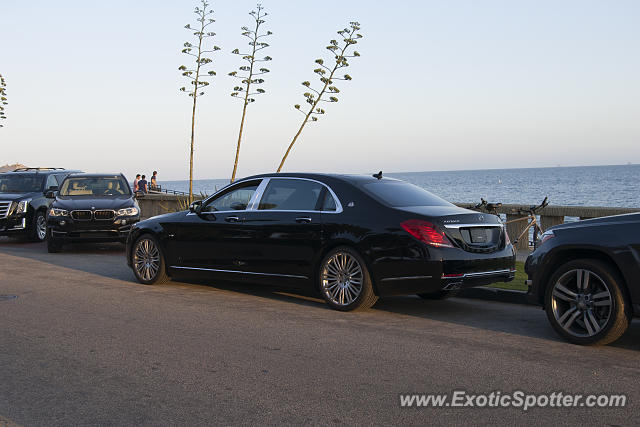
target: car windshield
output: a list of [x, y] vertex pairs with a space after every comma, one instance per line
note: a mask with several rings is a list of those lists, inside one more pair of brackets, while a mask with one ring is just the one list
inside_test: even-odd
[[63, 182], [59, 192], [59, 196], [84, 196], [103, 197], [123, 195], [130, 195], [130, 190], [128, 185], [124, 179], [120, 176], [102, 176], [100, 177], [69, 177]]
[[30, 174], [0, 174], [0, 193], [24, 193], [41, 191], [44, 178], [44, 175]]
[[412, 184], [402, 181], [379, 181], [362, 185], [366, 192], [370, 194], [375, 198], [392, 207], [425, 206], [451, 206], [452, 204], [422, 188]]

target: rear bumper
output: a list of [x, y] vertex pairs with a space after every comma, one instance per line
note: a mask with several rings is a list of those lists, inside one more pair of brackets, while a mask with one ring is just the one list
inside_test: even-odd
[[513, 281], [515, 274], [515, 255], [514, 248], [510, 245], [501, 250], [490, 254], [472, 253], [462, 251], [458, 249], [428, 249], [429, 252], [411, 259], [395, 260], [391, 259], [384, 263], [380, 262], [374, 269], [374, 278], [378, 294], [382, 296], [389, 295], [400, 295], [437, 292], [443, 290], [452, 290], [478, 286], [482, 286], [498, 282], [504, 282]]
[[508, 282], [513, 280], [515, 275], [515, 268], [508, 268], [506, 269], [468, 273], [453, 277], [414, 276], [410, 277], [387, 278], [379, 280], [377, 285], [380, 296], [413, 294], [420, 293], [431, 293], [443, 290], [453, 290], [486, 285], [498, 282]]

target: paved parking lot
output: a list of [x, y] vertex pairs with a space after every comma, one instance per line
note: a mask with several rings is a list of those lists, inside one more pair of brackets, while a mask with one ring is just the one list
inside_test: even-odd
[[[125, 263], [122, 245], [74, 246], [59, 254], [48, 254], [45, 246], [0, 238], [0, 363], [0, 422], [28, 425], [138, 425], [262, 423], [273, 424], [434, 424], [545, 423], [639, 425], [640, 323], [636, 320], [622, 340], [605, 348], [582, 348], [557, 339], [541, 310], [533, 307], [472, 300], [423, 301], [415, 297], [382, 298], [372, 310], [360, 313], [342, 313], [330, 310], [313, 294], [258, 286], [175, 282], [160, 286], [137, 285]], [[513, 408], [400, 408], [399, 393], [448, 393], [460, 389], [475, 394], [521, 390], [527, 393], [626, 394], [629, 402], [626, 408], [542, 408], [525, 411]]]

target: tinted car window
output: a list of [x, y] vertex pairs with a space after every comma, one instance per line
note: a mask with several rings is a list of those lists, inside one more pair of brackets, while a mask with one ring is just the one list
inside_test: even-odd
[[337, 210], [337, 206], [334, 198], [330, 192], [325, 190], [325, 194], [321, 210], [323, 211], [330, 212], [335, 211]]
[[259, 204], [259, 210], [293, 210], [297, 211], [304, 210], [316, 210], [317, 203], [323, 188], [322, 184], [313, 181], [293, 179], [271, 179]]
[[83, 177], [78, 176], [76, 177], [69, 177], [63, 182], [59, 192], [60, 196], [102, 196], [125, 195], [130, 195], [130, 190], [128, 185], [124, 179], [120, 176]]
[[235, 210], [246, 210], [250, 201], [258, 187], [259, 182], [252, 182], [234, 188], [210, 201], [208, 204], [203, 207], [202, 212], [228, 211]]
[[0, 192], [11, 193], [21, 193], [41, 191], [42, 186], [44, 179], [44, 175], [28, 174], [0, 174]]
[[58, 182], [55, 177], [54, 175], [49, 175], [47, 178], [46, 184], [45, 185], [45, 189], [48, 189], [52, 187], [58, 187]]
[[377, 199], [390, 206], [395, 207], [420, 206], [451, 206], [452, 204], [420, 187], [403, 181], [379, 181], [362, 185], [365, 191]]

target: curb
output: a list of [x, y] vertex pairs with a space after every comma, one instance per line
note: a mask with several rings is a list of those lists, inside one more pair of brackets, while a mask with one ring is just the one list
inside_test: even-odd
[[523, 291], [510, 290], [504, 289], [485, 287], [475, 287], [471, 288], [466, 288], [461, 290], [457, 296], [461, 298], [480, 299], [515, 304], [532, 305], [527, 298], [527, 293]]

